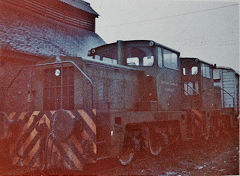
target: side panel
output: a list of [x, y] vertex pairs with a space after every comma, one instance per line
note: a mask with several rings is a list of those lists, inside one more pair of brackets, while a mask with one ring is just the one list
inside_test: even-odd
[[117, 112], [127, 110], [132, 110], [136, 108], [136, 103], [138, 95], [138, 77], [139, 71], [135, 71], [116, 67], [112, 66], [105, 66], [101, 64], [93, 63], [87, 63], [83, 65], [83, 69], [87, 74], [94, 82], [94, 106], [98, 112]]
[[215, 105], [214, 98], [215, 93], [214, 90], [213, 80], [212, 78], [208, 78], [202, 77], [201, 93], [202, 99], [202, 106], [203, 110], [205, 110], [206, 111], [214, 108], [214, 103]]
[[169, 112], [170, 111], [163, 112], [159, 111], [153, 112], [147, 111], [143, 111], [141, 112], [127, 112], [111, 113], [111, 130], [113, 130], [113, 134], [111, 137], [111, 148], [112, 156], [118, 156], [118, 155], [123, 144], [124, 137], [125, 131], [126, 126], [130, 125], [143, 126], [148, 126], [148, 124], [161, 124], [170, 123], [174, 121], [179, 123], [180, 127], [181, 136], [184, 141], [188, 140], [187, 131], [187, 116], [186, 112], [181, 111]]
[[157, 84], [158, 98], [159, 105], [158, 103], [158, 110], [171, 111], [176, 111], [181, 110], [181, 98], [182, 100], [181, 93], [181, 75], [179, 70], [168, 69], [166, 68], [161, 68], [163, 69], [158, 69], [158, 72], [156, 80]]

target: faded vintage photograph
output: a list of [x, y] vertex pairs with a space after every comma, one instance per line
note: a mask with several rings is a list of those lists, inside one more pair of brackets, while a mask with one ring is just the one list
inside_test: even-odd
[[239, 175], [239, 118], [239, 114], [240, 34], [240, 1], [234, 0], [100, 0], [0, 0], [0, 175], [20, 176], [136, 176], [196, 176]]

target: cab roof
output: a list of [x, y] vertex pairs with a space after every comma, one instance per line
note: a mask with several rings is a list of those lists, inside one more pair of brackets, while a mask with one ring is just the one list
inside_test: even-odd
[[117, 48], [118, 44], [118, 43], [122, 42], [124, 46], [137, 46], [135, 47], [140, 46], [158, 46], [165, 49], [169, 50], [179, 55], [180, 55], [180, 52], [178, 51], [161, 44], [151, 40], [129, 40], [125, 41], [119, 40], [113, 43], [102, 45], [98, 47], [94, 48], [93, 47], [90, 51], [89, 49], [89, 56], [93, 56], [94, 55], [99, 51], [103, 51], [111, 49]]
[[214, 67], [214, 64], [209, 63], [198, 58], [192, 57], [180, 57], [180, 60], [192, 60], [194, 62], [200, 62], [208, 65]]

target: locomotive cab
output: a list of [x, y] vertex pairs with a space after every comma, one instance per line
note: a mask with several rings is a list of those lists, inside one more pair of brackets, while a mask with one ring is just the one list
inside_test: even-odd
[[180, 110], [180, 88], [179, 88], [181, 77], [179, 67], [179, 57], [180, 53], [177, 51], [160, 44], [153, 41], [147, 40], [135, 40], [131, 41], [118, 41], [115, 43], [113, 43], [94, 48], [89, 51], [89, 55], [96, 61], [108, 63], [114, 65], [119, 65], [125, 67], [130, 67], [144, 72], [139, 78], [139, 88], [138, 90], [140, 98], [137, 104], [137, 110], [151, 110], [153, 111], [158, 110], [162, 111], [175, 110]]
[[[132, 153], [127, 152], [138, 150], [144, 146], [148, 148], [153, 155], [158, 155], [163, 145], [168, 145], [168, 139], [172, 141], [176, 141], [180, 139], [180, 135], [185, 139], [185, 134], [183, 126], [186, 124], [185, 116], [185, 112], [181, 111], [181, 78], [179, 57], [180, 53], [177, 51], [150, 40], [135, 40], [131, 41], [118, 41], [115, 43], [104, 45], [89, 50], [89, 56], [93, 56], [91, 62], [98, 64], [103, 64], [108, 67], [112, 67], [116, 70], [108, 72], [108, 76], [116, 82], [115, 93], [119, 88], [122, 91], [112, 95], [118, 99], [118, 107], [126, 106], [119, 110], [113, 110], [114, 102], [110, 101], [110, 110], [108, 114], [110, 117], [112, 130], [110, 139], [111, 155], [115, 155], [119, 156], [120, 162], [125, 165], [132, 159]], [[155, 137], [161, 138], [160, 143], [155, 141]], [[135, 74], [129, 78], [131, 69], [131, 75]], [[124, 72], [120, 72], [121, 68]], [[121, 85], [124, 81], [124, 86]]]
[[196, 58], [181, 58], [182, 83], [182, 91], [184, 104], [183, 107], [187, 109], [199, 109], [208, 110], [212, 109], [216, 107], [214, 99], [214, 94], [213, 73], [213, 65], [200, 60]]
[[187, 128], [189, 132], [189, 137], [199, 138], [203, 137], [206, 139], [213, 137], [218, 137], [222, 133], [226, 132], [229, 125], [229, 112], [224, 112], [219, 109], [218, 104], [220, 100], [219, 92], [220, 90], [214, 87], [213, 70], [215, 66], [207, 63], [196, 58], [181, 58], [182, 82], [182, 88], [183, 106], [187, 112]]

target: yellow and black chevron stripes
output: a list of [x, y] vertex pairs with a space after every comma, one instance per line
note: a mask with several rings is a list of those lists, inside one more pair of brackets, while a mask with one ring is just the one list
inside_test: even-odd
[[[83, 129], [80, 134], [73, 133], [66, 141], [62, 142], [57, 141], [51, 136], [49, 137], [46, 154], [48, 162], [48, 167], [56, 166], [60, 167], [64, 167], [68, 169], [73, 169], [82, 170], [84, 163], [88, 162], [88, 160], [85, 149], [84, 145], [84, 141], [90, 143], [92, 151], [90, 151], [93, 155], [97, 153], [96, 142], [96, 127], [95, 122], [96, 110], [89, 111], [81, 109], [79, 110], [74, 110], [68, 111], [72, 118], [75, 119], [81, 120], [83, 127]], [[51, 131], [51, 123], [53, 116], [56, 111], [35, 111], [31, 112], [13, 112], [8, 114], [8, 117], [13, 120], [23, 120], [22, 131], [18, 138], [14, 147], [16, 149], [11, 149], [12, 161], [13, 165], [36, 167], [41, 167], [42, 164], [40, 159], [42, 154], [41, 150], [42, 150], [41, 146], [42, 138], [40, 133], [36, 127], [42, 123], [46, 123], [48, 130], [48, 135]]]
[[89, 113], [87, 113], [83, 110], [78, 110], [78, 112], [81, 116], [83, 119], [87, 124], [95, 135], [96, 133], [96, 126], [94, 122], [93, 123], [93, 119], [91, 119], [91, 117], [87, 114]]

